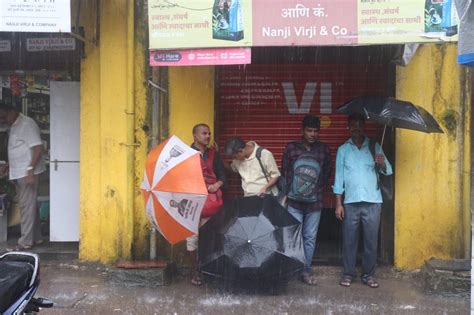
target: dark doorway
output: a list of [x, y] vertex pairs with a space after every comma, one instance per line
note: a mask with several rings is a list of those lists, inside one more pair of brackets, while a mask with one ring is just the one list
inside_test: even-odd
[[[221, 149], [229, 137], [240, 136], [244, 141], [253, 140], [273, 153], [278, 164], [282, 163], [281, 158], [286, 143], [301, 139], [301, 119], [308, 113], [321, 117], [322, 122], [320, 140], [329, 145], [333, 161], [333, 173], [337, 148], [349, 138], [347, 127], [346, 116], [336, 113], [336, 109], [351, 98], [363, 95], [394, 95], [395, 70], [391, 62], [397, 50], [397, 46], [372, 46], [368, 47], [276, 47], [253, 48], [251, 65], [218, 67], [216, 71], [215, 99], [216, 105], [216, 141]], [[318, 234], [318, 246], [314, 259], [316, 264], [339, 264], [341, 255], [341, 226], [334, 216], [334, 198], [330, 187], [334, 181], [332, 175], [324, 199], [324, 206]], [[393, 204], [385, 204], [381, 228], [380, 256], [383, 263], [393, 264]], [[227, 192], [228, 197], [241, 195], [240, 180], [237, 176], [232, 176]], [[383, 131], [382, 126], [368, 123], [366, 129], [369, 136], [380, 141]], [[384, 150], [393, 165], [394, 149], [393, 135], [389, 134], [389, 141], [385, 141]]]

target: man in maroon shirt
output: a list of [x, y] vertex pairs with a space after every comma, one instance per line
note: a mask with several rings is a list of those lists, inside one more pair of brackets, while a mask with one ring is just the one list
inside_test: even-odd
[[[215, 193], [223, 187], [226, 181], [225, 168], [219, 154], [215, 148], [210, 145], [211, 134], [209, 126], [203, 123], [201, 123], [194, 126], [193, 131], [193, 137], [194, 141], [191, 147], [200, 153], [202, 161], [201, 160], [201, 165], [212, 168], [212, 172], [216, 179], [211, 183], [206, 182], [207, 188], [209, 193]], [[198, 286], [202, 284], [203, 280], [198, 269], [198, 259], [197, 255], [198, 245], [198, 235], [193, 236], [188, 238], [186, 244], [187, 249], [190, 260], [193, 273], [191, 283]], [[204, 225], [210, 217], [208, 216], [204, 216], [204, 208], [201, 214], [200, 226]], [[176, 203], [176, 207], [180, 204]]]

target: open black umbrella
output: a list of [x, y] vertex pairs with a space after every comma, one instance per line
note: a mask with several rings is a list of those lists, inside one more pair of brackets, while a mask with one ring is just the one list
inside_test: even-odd
[[362, 96], [351, 100], [337, 109], [338, 112], [350, 115], [350, 114], [357, 113], [364, 115], [367, 119], [384, 125], [393, 127], [414, 130], [429, 133], [443, 133], [443, 131], [431, 114], [421, 107], [406, 101], [399, 100], [391, 97], [379, 96]]
[[233, 280], [238, 279], [277, 279], [287, 277], [303, 268], [305, 259], [303, 249], [301, 225], [297, 220], [282, 207], [274, 197], [266, 195], [262, 198], [256, 196], [236, 199], [230, 206], [223, 209], [201, 228], [199, 235], [199, 264], [201, 272], [211, 275]]

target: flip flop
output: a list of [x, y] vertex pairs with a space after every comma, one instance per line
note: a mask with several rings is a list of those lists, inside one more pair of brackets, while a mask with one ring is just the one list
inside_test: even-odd
[[369, 278], [363, 280], [363, 283], [371, 288], [378, 288], [379, 286], [378, 282], [373, 277], [369, 277]]
[[305, 284], [310, 285], [316, 285], [317, 283], [316, 277], [314, 275], [308, 274], [303, 274], [302, 276], [302, 280]]
[[196, 276], [193, 276], [191, 280], [191, 284], [195, 285], [196, 286], [201, 286], [203, 284], [203, 280], [202, 279], [199, 275], [194, 275]]
[[340, 285], [346, 287], [350, 287], [352, 282], [352, 279], [349, 277], [345, 277], [341, 278], [341, 279], [339, 283]]
[[33, 248], [33, 245], [24, 245], [18, 244], [13, 248], [7, 248], [7, 252], [20, 251], [24, 251], [29, 250]]

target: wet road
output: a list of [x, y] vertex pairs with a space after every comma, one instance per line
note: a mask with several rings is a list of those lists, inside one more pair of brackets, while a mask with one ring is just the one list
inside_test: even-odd
[[255, 290], [253, 285], [239, 288], [224, 287], [221, 282], [211, 281], [201, 287], [196, 287], [189, 284], [189, 278], [183, 275], [174, 280], [171, 285], [155, 288], [112, 284], [107, 280], [109, 271], [103, 266], [78, 263], [48, 263], [42, 265], [41, 276], [41, 286], [38, 294], [50, 298], [56, 303], [56, 308], [49, 310], [42, 310], [40, 314], [259, 314], [432, 314], [468, 314], [470, 305], [468, 298], [459, 296], [443, 297], [424, 294], [421, 289], [421, 281], [416, 274], [396, 272], [389, 268], [380, 268], [378, 274], [380, 289], [371, 289], [356, 280], [350, 288], [345, 288], [338, 285], [339, 268], [333, 267], [323, 267], [315, 268], [319, 281], [317, 286], [311, 287], [296, 280], [290, 281], [287, 286], [267, 291]]

